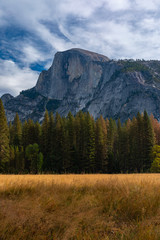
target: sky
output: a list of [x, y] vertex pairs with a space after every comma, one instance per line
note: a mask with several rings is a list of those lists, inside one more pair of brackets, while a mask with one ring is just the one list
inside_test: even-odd
[[20, 91], [31, 88], [36, 84], [39, 74], [42, 70], [46, 70], [51, 66], [54, 56], [57, 51], [64, 51], [73, 48], [82, 48], [102, 54], [112, 59], [160, 59], [160, 0], [0, 0], [0, 96], [5, 93], [9, 93], [14, 96], [18, 95]]

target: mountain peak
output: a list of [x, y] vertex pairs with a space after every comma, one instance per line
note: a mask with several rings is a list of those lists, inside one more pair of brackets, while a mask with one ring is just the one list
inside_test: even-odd
[[110, 60], [108, 57], [101, 54], [96, 53], [88, 50], [77, 48], [73, 48], [65, 51], [59, 52], [56, 53], [59, 54], [64, 54], [62, 55], [69, 54], [78, 54], [91, 60], [94, 61], [106, 62]]
[[2, 97], [2, 100], [5, 101], [5, 108], [8, 120], [8, 121], [13, 120], [17, 111], [21, 119], [31, 118], [35, 121], [42, 121], [44, 115], [45, 109], [54, 113], [59, 112], [62, 116], [66, 116], [70, 110], [74, 114], [81, 110], [90, 112], [95, 119], [100, 116], [117, 119], [119, 118], [123, 121], [136, 115], [138, 111], [142, 113], [145, 109], [150, 114], [152, 113], [158, 119], [160, 119], [160, 61], [143, 61], [139, 60], [135, 61], [127, 60], [111, 61], [106, 56], [86, 50], [77, 48], [74, 48], [63, 52], [59, 52], [55, 54], [54, 60], [52, 65], [48, 71], [42, 71], [37, 82], [36, 86], [29, 90], [21, 92], [20, 95], [12, 99], [12, 96], [7, 95]]
[[50, 69], [41, 73], [38, 80], [36, 87], [37, 92], [38, 92], [46, 97], [61, 100], [65, 97], [68, 91], [72, 92], [72, 93], [79, 97], [85, 97], [89, 95], [92, 95], [93, 91], [97, 86], [100, 80], [102, 73], [102, 65], [103, 65], [109, 62], [109, 58], [106, 57], [100, 54], [77, 48], [74, 48], [69, 50], [61, 52], [56, 52], [53, 63]]

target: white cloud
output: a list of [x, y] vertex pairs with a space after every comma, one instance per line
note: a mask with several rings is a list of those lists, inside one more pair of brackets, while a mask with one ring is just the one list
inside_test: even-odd
[[135, 0], [135, 6], [137, 9], [145, 11], [146, 10], [155, 11], [159, 10], [157, 9], [160, 5], [160, 4], [159, 0]]
[[24, 43], [26, 42], [22, 43], [21, 42], [22, 47], [21, 51], [23, 52], [23, 56], [20, 56], [21, 61], [27, 65], [25, 66], [28, 66], [33, 63], [37, 62], [37, 63], [45, 61], [54, 56], [52, 56], [45, 52], [40, 51], [30, 43]]
[[126, 10], [130, 8], [131, 6], [130, 1], [128, 0], [117, 0], [119, 1], [115, 0], [107, 0], [107, 5], [111, 11], [115, 11]]
[[[8, 89], [15, 89], [16, 94], [21, 90], [26, 88], [33, 87], [37, 79], [38, 74], [29, 68], [30, 64], [38, 62], [48, 61], [45, 65], [46, 69], [50, 66], [53, 55], [56, 51], [63, 51], [75, 47], [83, 48], [104, 54], [111, 58], [133, 58], [156, 59], [160, 58], [159, 54], [160, 50], [159, 46], [160, 32], [159, 28], [160, 22], [160, 0], [154, 0], [82, 0], [80, 1], [68, 0], [0, 0], [0, 27], [13, 24], [28, 32], [31, 36], [20, 39], [15, 39], [12, 46], [12, 51], [16, 50], [14, 55], [18, 60], [22, 62], [25, 67], [21, 68], [16, 65], [13, 61], [5, 61], [1, 60], [0, 73], [0, 87], [3, 87], [3, 81], [6, 82], [5, 79], [8, 79], [6, 85]], [[50, 51], [42, 51], [42, 46], [39, 47], [37, 39], [41, 42], [43, 41]], [[49, 22], [52, 27], [49, 28], [44, 22]], [[23, 54], [16, 54], [17, 49]], [[33, 78], [33, 82], [29, 80]], [[36, 36], [36, 41], [33, 40]]]
[[8, 89], [8, 92], [14, 95], [14, 96], [19, 94], [19, 92], [23, 89], [27, 89], [33, 87], [36, 83], [39, 74], [36, 72], [28, 68], [24, 68], [20, 69], [13, 61], [9, 60], [0, 60], [0, 89]]

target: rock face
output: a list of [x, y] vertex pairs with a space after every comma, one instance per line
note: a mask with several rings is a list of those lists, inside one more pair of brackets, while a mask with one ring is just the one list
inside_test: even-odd
[[15, 98], [11, 95], [9, 94], [4, 94], [1, 98], [2, 101], [4, 105], [12, 99]]
[[149, 114], [153, 113], [156, 118], [159, 119], [160, 109], [160, 61], [124, 60], [114, 61], [102, 55], [84, 50], [80, 49], [71, 49], [71, 50], [56, 53], [52, 66], [50, 67], [48, 71], [42, 71], [38, 79], [36, 86], [26, 91], [22, 91], [19, 96], [14, 98], [5, 94], [2, 98], [6, 111], [8, 121], [13, 121], [16, 111], [22, 120], [31, 118], [35, 121], [41, 121], [44, 115], [45, 109], [54, 113], [58, 112], [65, 117], [70, 110], [74, 115], [80, 110], [89, 111], [95, 119], [102, 114], [104, 118], [109, 117], [116, 119], [120, 118], [123, 121], [136, 115], [138, 111], [142, 112], [146, 109]]
[[93, 89], [96, 88], [101, 78], [103, 71], [103, 63], [110, 61], [107, 57], [90, 52], [79, 49], [73, 49], [68, 51], [56, 53], [53, 63], [51, 67], [48, 71], [43, 71], [40, 75], [37, 83], [35, 88], [37, 92], [41, 93], [43, 96], [48, 97], [54, 99], [63, 100], [66, 95], [70, 92], [75, 95], [76, 99], [78, 99], [81, 97], [86, 98], [93, 94]]

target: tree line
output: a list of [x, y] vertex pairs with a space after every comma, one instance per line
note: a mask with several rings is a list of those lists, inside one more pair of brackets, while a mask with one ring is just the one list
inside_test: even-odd
[[143, 114], [138, 113], [132, 120], [128, 119], [125, 123], [121, 124], [120, 118], [117, 122], [111, 118], [106, 120], [101, 116], [95, 121], [89, 113], [80, 111], [74, 117], [70, 111], [67, 117], [62, 117], [57, 113], [54, 115], [46, 110], [42, 124], [37, 122], [35, 123], [30, 119], [22, 123], [17, 113], [12, 124], [7, 122], [2, 101], [0, 99], [0, 172], [3, 173], [122, 173], [160, 171], [160, 163], [159, 158], [160, 146], [160, 123], [151, 114], [150, 118], [145, 110]]

